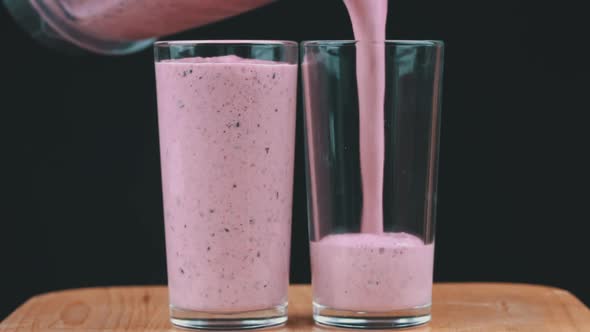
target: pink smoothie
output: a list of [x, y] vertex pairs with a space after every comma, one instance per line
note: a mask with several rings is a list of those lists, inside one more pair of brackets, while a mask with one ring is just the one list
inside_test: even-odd
[[433, 264], [433, 244], [426, 245], [417, 237], [404, 233], [362, 234], [342, 234], [325, 236], [321, 241], [311, 243], [311, 258], [314, 302], [333, 309], [357, 311], [384, 312], [430, 305], [431, 301]]
[[235, 56], [211, 58], [194, 58], [156, 63], [156, 75], [159, 119], [169, 287], [171, 305], [178, 308], [199, 311], [232, 312], [265, 309], [286, 303], [287, 297], [289, 267], [297, 76], [297, 66], [278, 62], [242, 59]]
[[69, 22], [79, 31], [99, 39], [119, 41], [130, 41], [167, 35], [194, 27], [200, 26], [242, 13], [269, 3], [274, 0], [131, 0], [30, 0], [32, 5], [38, 8], [42, 6], [48, 8], [50, 12]]

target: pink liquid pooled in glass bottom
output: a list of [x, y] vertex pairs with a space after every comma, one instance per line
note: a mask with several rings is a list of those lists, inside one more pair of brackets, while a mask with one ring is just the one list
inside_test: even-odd
[[431, 301], [434, 247], [433, 243], [426, 245], [417, 237], [404, 233], [395, 233], [373, 234], [362, 233], [358, 234], [341, 234], [325, 236], [321, 241], [311, 242], [312, 282], [315, 303], [334, 309], [356, 311], [382, 312], [406, 309], [430, 305]]
[[168, 273], [168, 280], [171, 305], [180, 309], [215, 312], [234, 312], [267, 309], [287, 303], [289, 269], [296, 102], [297, 66], [283, 63], [244, 59], [233, 56], [212, 58], [195, 58], [158, 62], [156, 68]]

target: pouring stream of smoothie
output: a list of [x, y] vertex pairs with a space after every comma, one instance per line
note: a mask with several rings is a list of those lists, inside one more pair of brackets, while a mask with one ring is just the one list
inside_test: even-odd
[[360, 155], [363, 197], [363, 204], [361, 224], [361, 232], [366, 233], [383, 234], [383, 204], [382, 200], [384, 163], [384, 115], [383, 111], [385, 87], [385, 49], [384, 45], [387, 10], [387, 0], [344, 0], [352, 22], [355, 39], [359, 41], [357, 45], [357, 74], [359, 106]]

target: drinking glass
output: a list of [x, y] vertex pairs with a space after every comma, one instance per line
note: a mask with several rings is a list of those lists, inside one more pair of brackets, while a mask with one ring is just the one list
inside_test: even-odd
[[285, 41], [177, 41], [155, 43], [155, 61], [166, 243], [171, 322], [180, 327], [212, 329], [230, 329], [253, 328], [282, 324], [287, 320], [287, 298], [289, 271], [295, 132], [298, 48], [297, 43]]
[[433, 269], [439, 127], [440, 121], [443, 43], [438, 41], [392, 41], [370, 42], [348, 41], [307, 41], [301, 46], [304, 107], [309, 217], [314, 318], [320, 324], [358, 328], [386, 328], [418, 325], [430, 321]]

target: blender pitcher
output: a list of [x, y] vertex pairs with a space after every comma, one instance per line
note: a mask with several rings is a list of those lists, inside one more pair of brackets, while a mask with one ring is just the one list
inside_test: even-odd
[[205, 25], [266, 5], [275, 0], [108, 0], [4, 0], [5, 6], [18, 23], [28, 31], [34, 38], [47, 46], [64, 51], [74, 51], [82, 49], [97, 53], [112, 55], [119, 55], [132, 53], [150, 46], [158, 37]]

